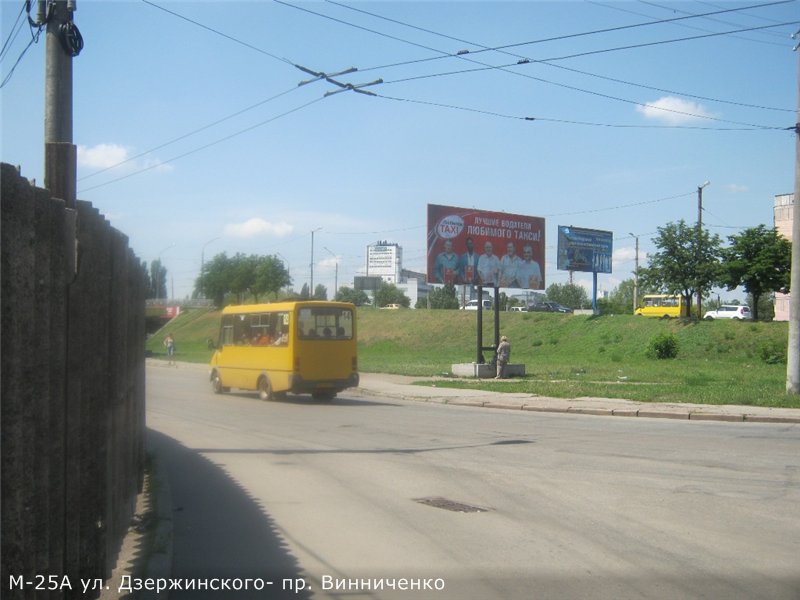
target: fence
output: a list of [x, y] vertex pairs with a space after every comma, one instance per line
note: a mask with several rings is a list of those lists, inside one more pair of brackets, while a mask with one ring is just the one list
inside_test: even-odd
[[[2, 309], [0, 346], [2, 375], [0, 408], [1, 528], [0, 594], [4, 598], [90, 598], [100, 590], [83, 595], [82, 582], [108, 578], [132, 515], [143, 478], [145, 386], [144, 373], [144, 271], [123, 234], [111, 227], [91, 204], [79, 201], [74, 211], [26, 181], [9, 165], [1, 164], [0, 208]], [[42, 586], [37, 576], [53, 577]]]

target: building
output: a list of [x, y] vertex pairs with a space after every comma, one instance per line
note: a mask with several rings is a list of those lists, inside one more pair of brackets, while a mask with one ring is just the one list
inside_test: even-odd
[[[794, 202], [794, 194], [782, 194], [775, 196], [774, 205], [774, 226], [781, 235], [792, 242]], [[774, 321], [789, 321], [789, 316], [790, 294], [776, 293], [774, 303]]]
[[397, 244], [384, 241], [379, 241], [367, 247], [366, 264], [366, 277], [379, 276], [384, 281], [388, 283], [397, 284], [401, 282], [402, 258], [402, 248]]
[[372, 301], [374, 293], [381, 283], [389, 283], [394, 285], [404, 293], [410, 300], [410, 307], [414, 308], [419, 300], [427, 298], [428, 288], [425, 274], [402, 269], [402, 247], [397, 244], [384, 241], [379, 241], [367, 247], [366, 276], [355, 276], [354, 289], [365, 291]]

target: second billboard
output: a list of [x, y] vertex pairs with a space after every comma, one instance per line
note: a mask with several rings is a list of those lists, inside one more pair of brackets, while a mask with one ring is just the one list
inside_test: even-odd
[[429, 283], [454, 284], [472, 284], [493, 287], [515, 288], [539, 290], [545, 289], [545, 222], [543, 218], [488, 211], [428, 204], [427, 277]]

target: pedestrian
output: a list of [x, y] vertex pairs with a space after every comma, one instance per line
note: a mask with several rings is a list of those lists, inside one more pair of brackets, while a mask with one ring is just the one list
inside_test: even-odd
[[165, 338], [163, 343], [167, 350], [168, 362], [169, 365], [174, 365], [175, 344], [174, 335], [170, 332]]
[[495, 379], [504, 379], [506, 376], [506, 367], [510, 359], [511, 345], [506, 336], [501, 336], [499, 344], [497, 348], [496, 359], [496, 375]]

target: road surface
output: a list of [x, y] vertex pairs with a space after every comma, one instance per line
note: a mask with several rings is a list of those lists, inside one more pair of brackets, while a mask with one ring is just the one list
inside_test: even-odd
[[[253, 393], [212, 394], [204, 369], [150, 367], [147, 372], [149, 445], [170, 482], [174, 537], [172, 578], [262, 578], [276, 594], [285, 580], [301, 581], [306, 590], [290, 589], [285, 597], [324, 598], [599, 599], [657, 598], [800, 599], [800, 425], [677, 421], [666, 419], [629, 419], [500, 410], [403, 401], [347, 391], [328, 404], [300, 396], [265, 404]], [[261, 592], [171, 591], [170, 598], [264, 598]], [[397, 590], [412, 583], [424, 589]]]

